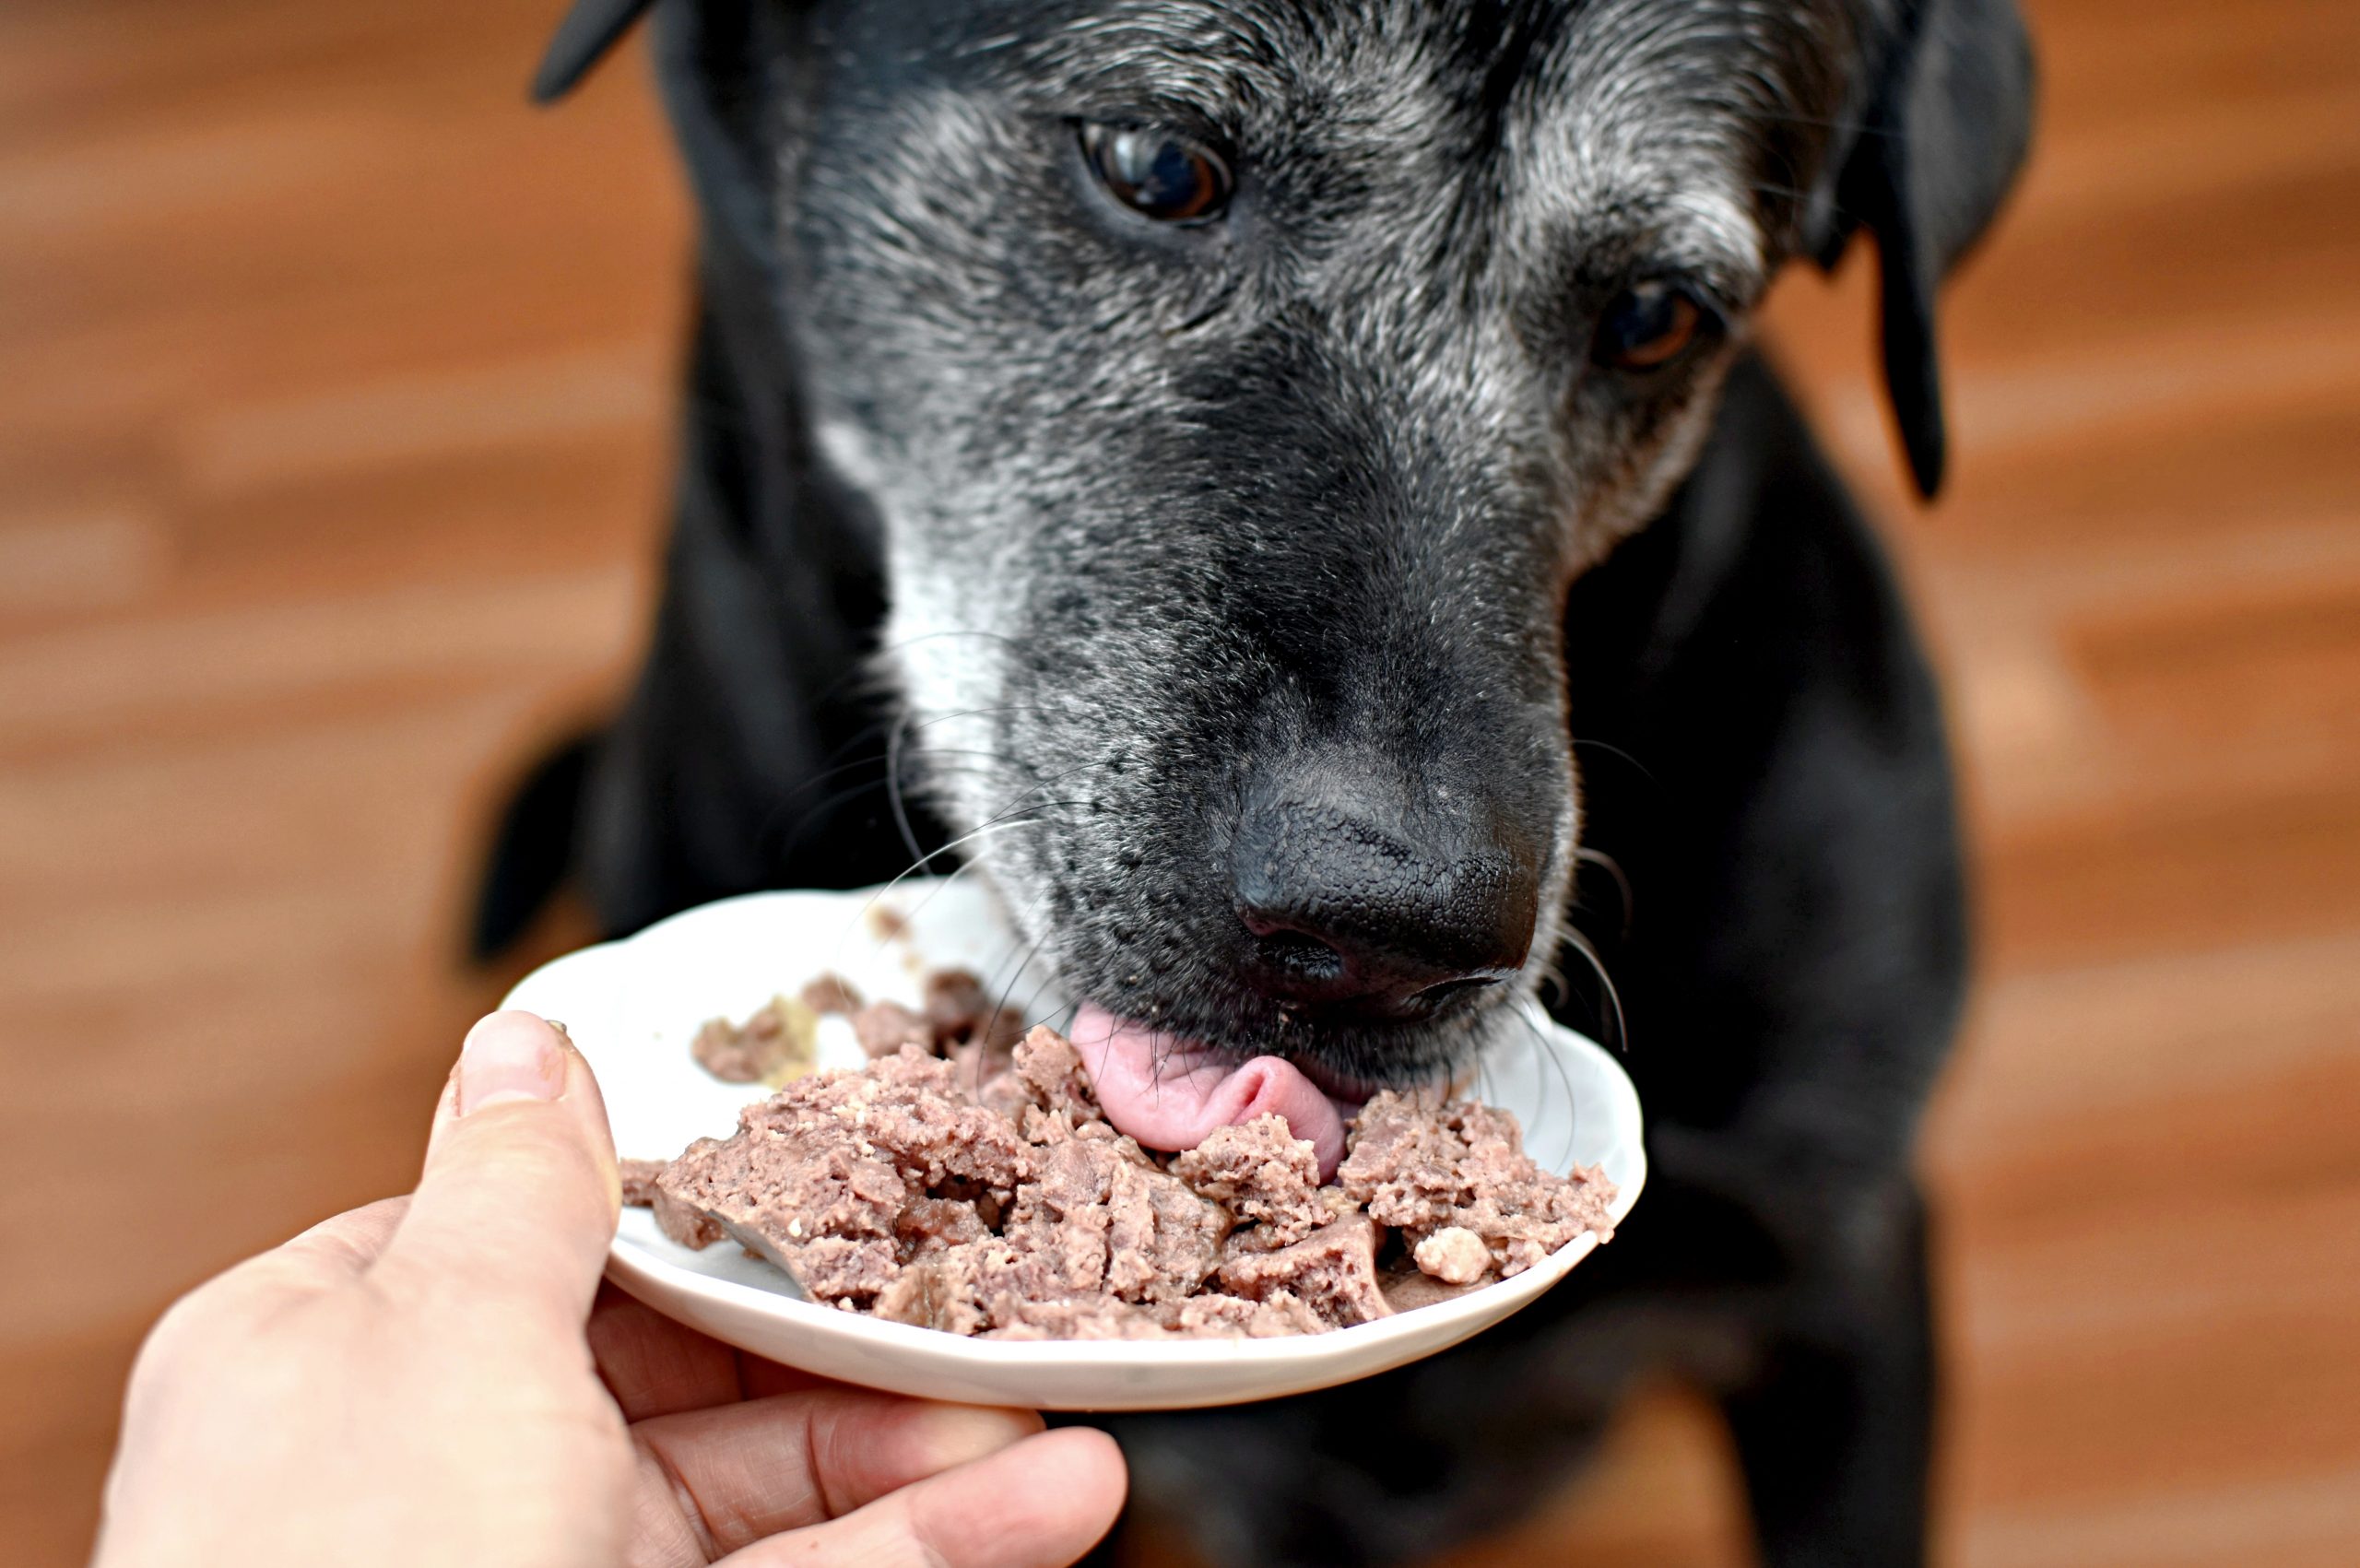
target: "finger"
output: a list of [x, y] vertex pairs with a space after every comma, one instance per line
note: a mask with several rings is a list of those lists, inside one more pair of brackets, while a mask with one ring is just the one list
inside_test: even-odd
[[586, 1336], [596, 1370], [627, 1421], [632, 1421], [832, 1385], [821, 1377], [739, 1351], [645, 1306], [611, 1283], [601, 1285], [587, 1324]]
[[640, 1539], [667, 1540], [672, 1550], [645, 1561], [702, 1563], [762, 1538], [844, 1515], [900, 1488], [1003, 1449], [1041, 1431], [1041, 1418], [1031, 1412], [920, 1401], [828, 1384], [796, 1393], [646, 1420], [631, 1429], [641, 1455]]
[[738, 1359], [739, 1376], [745, 1398], [759, 1398], [825, 1385], [829, 1381], [815, 1374], [740, 1351]]
[[[431, 1120], [426, 1161], [431, 1161], [448, 1126], [456, 1121], [457, 1115], [459, 1083], [459, 1064], [454, 1060], [437, 1101]], [[484, 1020], [478, 1020], [478, 1029]], [[474, 1036], [471, 1029], [469, 1038]]]
[[627, 1421], [634, 1421], [738, 1401], [749, 1394], [741, 1379], [737, 1350], [666, 1317], [609, 1284], [601, 1286], [586, 1326], [586, 1338], [597, 1373]]
[[333, 1288], [351, 1280], [373, 1263], [409, 1202], [406, 1196], [378, 1201], [323, 1220], [277, 1247], [239, 1263], [209, 1281], [183, 1303], [190, 1309], [182, 1315], [204, 1315], [218, 1312], [253, 1312], [262, 1302]]
[[277, 1250], [279, 1255], [313, 1263], [326, 1270], [348, 1275], [358, 1274], [372, 1265], [382, 1254], [409, 1207], [410, 1197], [405, 1195], [379, 1200], [328, 1219], [298, 1234]]
[[751, 1544], [722, 1560], [714, 1568], [770, 1568], [856, 1562], [866, 1568], [1067, 1568], [1103, 1537], [1119, 1513], [1127, 1485], [1124, 1461], [1112, 1439], [1091, 1428], [1068, 1428], [1042, 1434], [889, 1494], [848, 1515]]
[[561, 1035], [534, 1015], [512, 1010], [478, 1021], [466, 1039], [410, 1208], [376, 1266], [378, 1276], [431, 1295], [497, 1303], [502, 1308], [579, 1325], [589, 1307], [619, 1211], [620, 1185], [604, 1106], [588, 1066]]

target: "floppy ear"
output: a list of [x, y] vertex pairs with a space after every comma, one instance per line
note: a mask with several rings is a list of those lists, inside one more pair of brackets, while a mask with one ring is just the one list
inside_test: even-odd
[[693, 186], [709, 219], [749, 257], [765, 255], [773, 239], [767, 206], [764, 139], [772, 65], [797, 51], [800, 8], [788, 0], [690, 0], [659, 6], [656, 0], [573, 0], [534, 77], [531, 94], [544, 104], [569, 93], [645, 14], [655, 13], [655, 71], [671, 113]]
[[535, 101], [547, 104], [569, 93], [650, 7], [654, 0], [576, 0], [560, 23], [537, 71], [530, 88]]
[[1934, 312], [1936, 287], [1992, 220], [2022, 165], [2030, 134], [2035, 79], [2029, 40], [2013, 0], [1903, 0], [1871, 76], [1865, 123], [1841, 160], [1833, 191], [1834, 206], [1813, 245], [1822, 266], [1833, 266], [1855, 226], [1871, 231], [1879, 252], [1883, 366], [1891, 405], [1918, 489], [1929, 500], [1941, 487], [1946, 454]]

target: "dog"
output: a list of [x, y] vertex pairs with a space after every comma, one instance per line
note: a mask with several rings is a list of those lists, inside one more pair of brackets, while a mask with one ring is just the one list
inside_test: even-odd
[[1877, 545], [1749, 336], [1751, 312], [1788, 260], [1831, 265], [1862, 230], [1877, 251], [1884, 378], [1909, 470], [1930, 497], [1945, 466], [1934, 291], [2001, 206], [2029, 140], [2034, 68], [2012, 0], [579, 0], [535, 85], [557, 99], [651, 7], [657, 67], [702, 215], [677, 509], [650, 655], [620, 713], [537, 768], [498, 827], [474, 941], [497, 953], [569, 878], [616, 934], [711, 898], [773, 886], [864, 886], [918, 867], [972, 867], [1081, 1009], [1072, 1026], [1154, 1081], [1170, 1062], [1266, 1060], [1310, 1103], [1433, 1079], [1478, 1059], [1526, 994], [1622, 1046], [1649, 1118], [1650, 1190], [1622, 1235], [1540, 1303], [1451, 1353], [1323, 1394], [1240, 1409], [1112, 1421], [1134, 1468], [1134, 1517], [1234, 1568], [1402, 1562], [1502, 1525], [1563, 1478], [1638, 1374], [1691, 1379], [1727, 1413], [1765, 1563], [1922, 1562], [1938, 1352], [1912, 1134], [1955, 1026], [1967, 974], [1965, 893], [1939, 692]]

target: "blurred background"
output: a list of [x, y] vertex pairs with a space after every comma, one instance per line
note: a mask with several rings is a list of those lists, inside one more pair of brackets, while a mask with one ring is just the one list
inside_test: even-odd
[[[634, 659], [663, 517], [688, 217], [637, 46], [560, 113], [529, 112], [521, 88], [560, 0], [6, 0], [0, 29], [0, 1542], [22, 1568], [81, 1560], [130, 1353], [163, 1303], [213, 1271], [333, 1210], [406, 1186], [456, 1040], [513, 974], [469, 973], [455, 960], [467, 882], [495, 791], [560, 725], [600, 706]], [[1873, 384], [1866, 277], [1791, 277], [1772, 308], [1772, 339], [1901, 559], [1949, 680], [1978, 851], [1979, 997], [1929, 1128], [1951, 1378], [1940, 1477], [1941, 1562], [1965, 1568], [2298, 1568], [2360, 1563], [2360, 5], [2328, 0], [2030, 0], [2047, 88], [2030, 180], [1947, 309], [1954, 479], [1933, 513], [1904, 498]], [[1542, 1516], [1452, 1568], [1540, 1562], [1719, 1568], [1749, 1558], [1724, 1443], [1699, 1407], [1668, 1388], [1639, 1402], [1604, 1458]], [[544, 954], [583, 935], [562, 918], [537, 937]]]

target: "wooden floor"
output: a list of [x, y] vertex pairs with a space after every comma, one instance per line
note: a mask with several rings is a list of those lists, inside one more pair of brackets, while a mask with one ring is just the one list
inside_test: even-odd
[[[459, 900], [490, 789], [535, 739], [611, 689], [638, 636], [664, 477], [685, 214], [639, 73], [614, 72], [559, 116], [525, 112], [517, 89], [554, 0], [9, 0], [0, 26], [0, 1542], [26, 1568], [79, 1559], [128, 1352], [162, 1303], [211, 1270], [331, 1209], [403, 1185], [459, 1028], [499, 987], [451, 961]], [[1953, 1375], [1941, 1479], [1943, 1562], [1969, 1568], [2326, 1568], [2360, 1562], [2360, 6], [2332, 0], [2036, 0], [2049, 94], [2032, 180], [1949, 312], [1957, 477], [1938, 513], [1904, 503], [1870, 383], [1864, 280], [1795, 281], [1776, 303], [1776, 335], [1842, 458], [1886, 514], [1953, 686], [1979, 848], [1985, 983], [1929, 1131]], [[1692, 1568], [1745, 1562], [1721, 1440], [1669, 1390], [1634, 1412], [1608, 1459], [1538, 1522], [1455, 1568], [1550, 1562]]]

